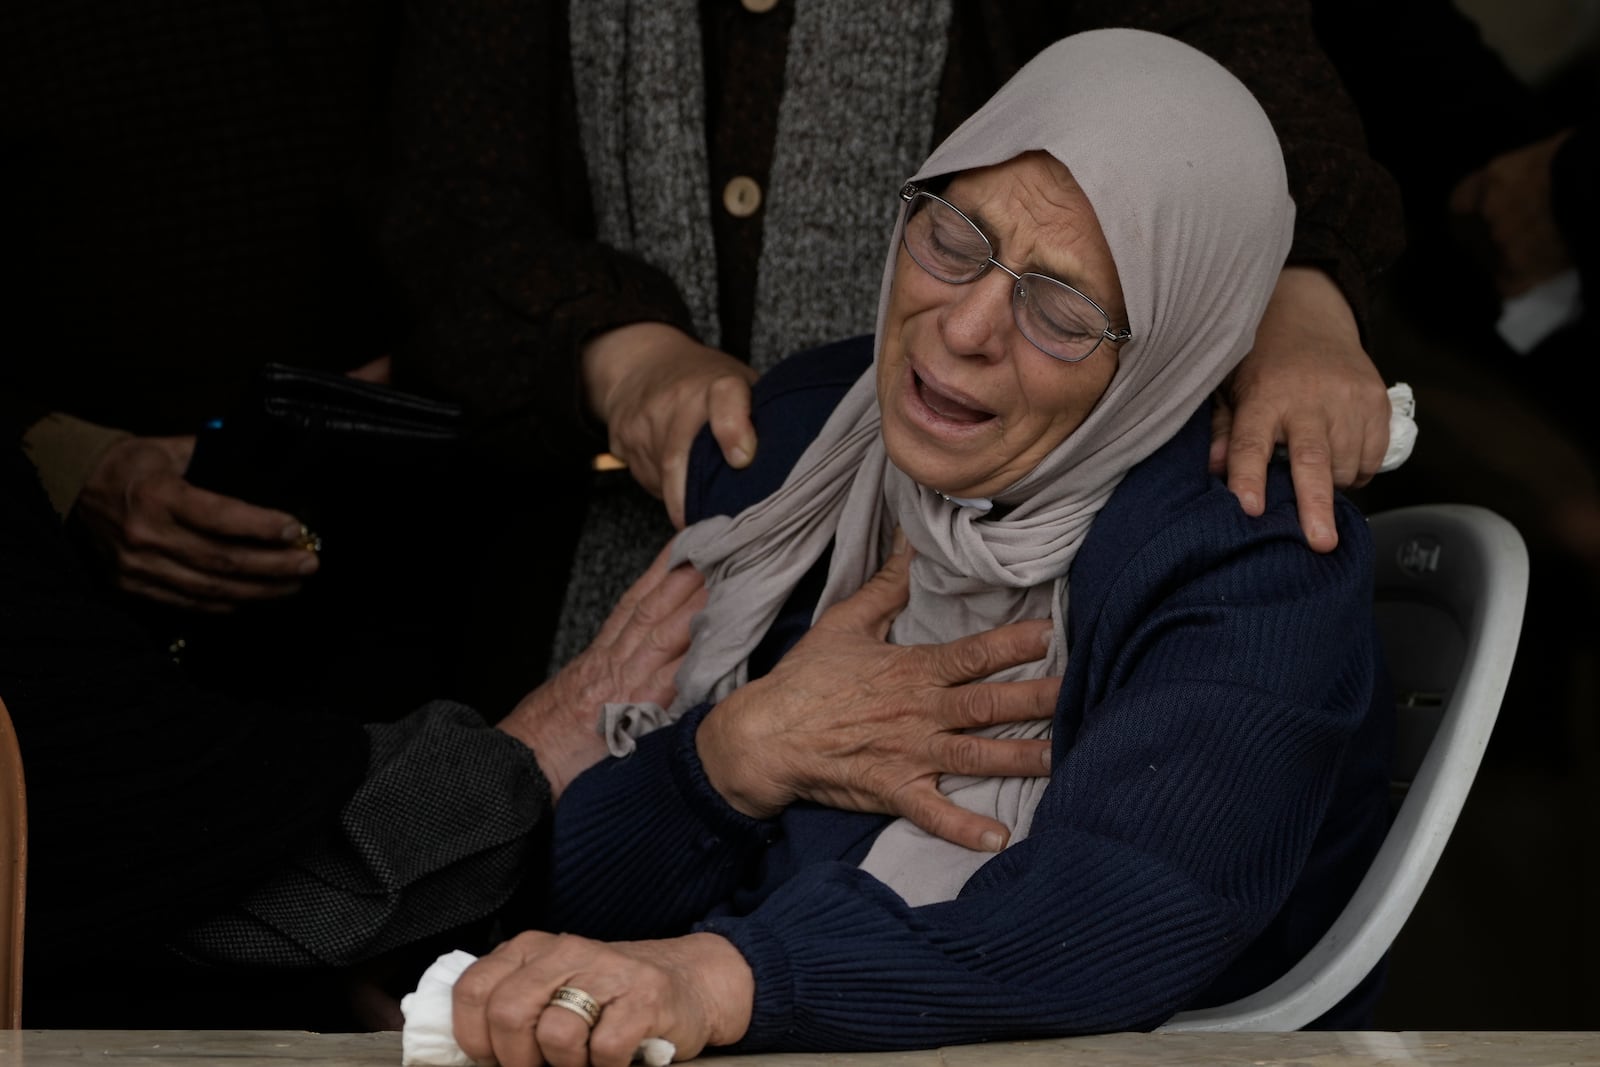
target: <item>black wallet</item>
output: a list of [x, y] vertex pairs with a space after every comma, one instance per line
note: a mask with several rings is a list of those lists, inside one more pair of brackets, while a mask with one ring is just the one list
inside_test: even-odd
[[465, 412], [457, 405], [334, 373], [273, 363], [263, 366], [224, 415], [201, 429], [185, 477], [191, 484], [261, 506], [287, 511], [317, 534], [332, 534], [337, 527], [364, 519], [373, 520], [409, 495], [409, 488], [441, 475], [465, 432]]

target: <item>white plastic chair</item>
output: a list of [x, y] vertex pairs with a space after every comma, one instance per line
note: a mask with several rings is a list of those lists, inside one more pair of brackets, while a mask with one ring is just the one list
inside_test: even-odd
[[1507, 685], [1521, 629], [1528, 586], [1528, 557], [1523, 538], [1508, 521], [1486, 508], [1471, 505], [1435, 504], [1400, 508], [1372, 515], [1369, 521], [1376, 545], [1376, 611], [1381, 639], [1396, 692], [1398, 724], [1393, 778], [1406, 793], [1380, 851], [1348, 904], [1321, 940], [1283, 977], [1258, 992], [1226, 1005], [1176, 1014], [1160, 1031], [1288, 1031], [1300, 1029], [1331, 1009], [1364, 978], [1388, 950], [1432, 874], [1476, 774]]

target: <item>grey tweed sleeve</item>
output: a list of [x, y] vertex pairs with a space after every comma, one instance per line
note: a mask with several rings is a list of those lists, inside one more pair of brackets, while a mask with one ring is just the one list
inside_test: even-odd
[[529, 749], [513, 738], [488, 726], [471, 708], [436, 700], [396, 723], [368, 725], [370, 753], [366, 777], [340, 811], [337, 825], [232, 907], [191, 927], [173, 948], [202, 963], [264, 967], [346, 966], [484, 917], [508, 900], [526, 870], [534, 830], [551, 812], [550, 789]]

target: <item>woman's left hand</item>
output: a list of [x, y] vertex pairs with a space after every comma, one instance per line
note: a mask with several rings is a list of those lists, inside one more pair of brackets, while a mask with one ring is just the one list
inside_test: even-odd
[[1326, 553], [1338, 546], [1333, 511], [1333, 490], [1365, 485], [1378, 470], [1388, 447], [1391, 408], [1384, 381], [1362, 346], [1354, 315], [1340, 290], [1325, 273], [1309, 267], [1284, 268], [1257, 332], [1255, 346], [1229, 377], [1225, 392], [1227, 403], [1216, 405], [1210, 462], [1213, 473], [1224, 474], [1247, 514], [1260, 515], [1265, 507], [1266, 469], [1279, 441], [1287, 445], [1302, 529], [1312, 549]]
[[[526, 931], [471, 965], [458, 979], [453, 992], [453, 1028], [458, 1046], [477, 1061], [497, 1060], [503, 1067], [626, 1067], [643, 1041], [654, 1036], [672, 1042], [678, 1060], [693, 1058], [709, 1045], [726, 1045], [738, 1040], [748, 1028], [754, 996], [753, 975], [743, 956], [726, 938], [703, 932], [666, 940], [606, 943], [569, 935]], [[584, 991], [598, 1003], [601, 1012], [592, 1029], [580, 1014], [550, 1002], [563, 985]]]

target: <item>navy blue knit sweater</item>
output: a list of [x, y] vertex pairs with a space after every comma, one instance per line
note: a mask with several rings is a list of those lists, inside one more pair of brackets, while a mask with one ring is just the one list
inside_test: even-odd
[[[693, 739], [707, 706], [644, 739], [631, 758], [605, 761], [571, 785], [556, 814], [552, 928], [613, 940], [673, 936], [697, 929], [723, 934], [743, 952], [755, 975], [754, 1017], [739, 1050], [892, 1049], [1156, 1026], [1175, 1011], [1247, 994], [1282, 973], [1322, 934], [1359, 880], [1385, 829], [1389, 706], [1375, 697], [1380, 666], [1371, 618], [1371, 541], [1360, 513], [1340, 501], [1337, 552], [1319, 556], [1303, 543], [1286, 471], [1272, 473], [1267, 514], [1252, 520], [1206, 468], [1209, 416], [1204, 409], [1117, 488], [1071, 566], [1067, 666], [1055, 717], [1053, 774], [1027, 837], [986, 864], [951, 902], [914, 908], [855, 866], [886, 819], [799, 804], [769, 823], [733, 811], [707, 783]], [[861, 338], [789, 360], [758, 385], [755, 411], [762, 448], [752, 469], [731, 472], [704, 440], [691, 473], [690, 516], [733, 512], [773, 491], [871, 354]], [[805, 631], [825, 559], [795, 593], [756, 657], [769, 663]], [[1334, 1025], [1357, 1023], [1375, 989], [1347, 1003]]]

